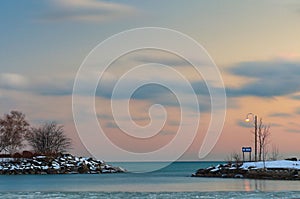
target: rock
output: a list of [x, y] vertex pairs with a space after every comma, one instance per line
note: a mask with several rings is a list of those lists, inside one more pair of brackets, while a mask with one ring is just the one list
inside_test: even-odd
[[15, 158], [22, 158], [22, 155], [19, 153], [15, 153], [15, 155], [14, 153], [12, 157]]
[[289, 168], [279, 167], [277, 164], [277, 167], [263, 168], [257, 168], [253, 166], [245, 167], [241, 166], [235, 167], [224, 167], [220, 166], [214, 167], [210, 167], [203, 169], [199, 169], [196, 173], [191, 176], [194, 177], [212, 177], [233, 178], [240, 178], [261, 179], [286, 180], [300, 180], [300, 171], [299, 169]]
[[23, 151], [22, 154], [23, 158], [28, 158], [32, 159], [34, 156], [34, 154], [32, 152], [28, 151]]
[[297, 161], [297, 158], [295, 157], [291, 157], [293, 158], [288, 158], [284, 160], [293, 161]]
[[81, 174], [88, 173], [89, 171], [89, 169], [87, 165], [85, 164], [84, 164], [78, 168], [78, 172]]
[[241, 174], [238, 174], [234, 175], [234, 178], [243, 178], [245, 177]]
[[[77, 173], [84, 174], [90, 174], [111, 173], [126, 172], [126, 170], [120, 167], [114, 167], [103, 162], [104, 161], [95, 160], [92, 158], [85, 158], [73, 156], [69, 154], [61, 154], [56, 157], [52, 155], [48, 156], [39, 155], [29, 158], [24, 158], [24, 154], [22, 158], [10, 159], [7, 161], [0, 162], [0, 174], [79, 174]], [[30, 156], [29, 152], [27, 155]]]

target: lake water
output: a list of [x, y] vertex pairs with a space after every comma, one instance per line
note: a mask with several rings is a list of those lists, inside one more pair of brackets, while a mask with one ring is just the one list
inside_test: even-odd
[[[267, 198], [300, 198], [300, 181], [286, 181], [264, 180], [210, 178], [201, 178], [189, 177], [199, 168], [204, 168], [213, 165], [217, 165], [219, 162], [176, 162], [163, 169], [149, 173], [131, 173], [109, 174], [96, 175], [88, 174], [77, 175], [73, 174], [67, 175], [32, 175], [0, 176], [0, 198], [95, 198]], [[133, 172], [141, 172], [157, 163], [113, 163], [113, 165], [128, 168]]]

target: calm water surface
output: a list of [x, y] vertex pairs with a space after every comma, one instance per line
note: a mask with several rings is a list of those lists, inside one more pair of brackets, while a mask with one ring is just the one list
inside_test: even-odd
[[[34, 198], [38, 197], [49, 198], [140, 198], [267, 198], [300, 198], [300, 181], [285, 181], [263, 180], [237, 179], [207, 178], [193, 178], [189, 176], [198, 169], [218, 164], [218, 162], [176, 162], [161, 170], [149, 173], [132, 173], [114, 174], [92, 175], [87, 174], [79, 175], [27, 175], [5, 176], [0, 176], [0, 198]], [[159, 163], [113, 163], [114, 165], [129, 168], [133, 172], [143, 172], [146, 168]]]

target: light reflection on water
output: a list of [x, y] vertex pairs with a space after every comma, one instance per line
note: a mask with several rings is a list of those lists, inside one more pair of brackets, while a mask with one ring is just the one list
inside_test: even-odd
[[245, 191], [247, 191], [247, 192], [251, 191], [251, 187], [249, 181], [246, 181], [245, 179], [244, 183]]

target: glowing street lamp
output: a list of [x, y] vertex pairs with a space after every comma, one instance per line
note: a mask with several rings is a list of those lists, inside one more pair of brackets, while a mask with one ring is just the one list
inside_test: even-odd
[[[255, 142], [254, 140], [255, 144], [255, 163], [257, 160], [257, 115], [256, 115], [252, 113], [248, 113], [246, 117], [245, 122], [249, 122], [254, 119], [254, 123], [255, 131], [254, 130], [255, 138]], [[250, 117], [251, 115], [251, 119]]]

